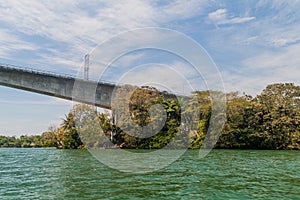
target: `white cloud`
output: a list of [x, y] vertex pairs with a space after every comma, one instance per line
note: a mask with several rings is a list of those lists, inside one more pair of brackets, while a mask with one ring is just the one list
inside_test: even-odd
[[[300, 51], [300, 38], [299, 34], [300, 26], [299, 24], [300, 14], [297, 10], [300, 5], [300, 1], [269, 1], [261, 1], [249, 7], [247, 14], [238, 16], [246, 16], [239, 19], [233, 14], [235, 10], [231, 10], [226, 6], [222, 9], [215, 10], [208, 14], [208, 20], [217, 26], [228, 23], [234, 18], [233, 22], [240, 22], [250, 20], [249, 17], [255, 16], [255, 20], [251, 19], [251, 23], [243, 24], [237, 24], [237, 26], [221, 26], [209, 35], [214, 40], [209, 40], [210, 49], [212, 54], [219, 66], [221, 66], [222, 75], [225, 85], [227, 91], [240, 91], [256, 95], [269, 84], [281, 82], [293, 82], [300, 85], [299, 79], [300, 59], [298, 55]], [[238, 13], [243, 13], [244, 9], [237, 9]]]
[[254, 71], [251, 73], [236, 73], [223, 72], [222, 75], [225, 85], [225, 90], [228, 92], [237, 91], [246, 93], [254, 96], [260, 93], [267, 85], [275, 83], [289, 83], [291, 82], [299, 85], [300, 83], [298, 79], [299, 75], [298, 72], [300, 67], [290, 67], [288, 68], [271, 68], [267, 70], [261, 70], [261, 72]]
[[210, 21], [217, 25], [228, 24], [236, 24], [243, 23], [257, 19], [254, 17], [230, 17], [229, 18], [227, 9], [219, 9], [215, 11], [208, 14], [208, 17], [209, 21]]
[[260, 43], [275, 49], [283, 47], [294, 44], [300, 41], [299, 31], [300, 27], [299, 21], [300, 15], [298, 9], [300, 6], [300, 1], [288, 1], [272, 0], [274, 1], [266, 0], [261, 0], [256, 4], [255, 9], [259, 12], [266, 11], [265, 15], [262, 15], [256, 23], [255, 22], [251, 28], [253, 31], [260, 32], [260, 39], [261, 37]]
[[235, 24], [247, 22], [253, 20], [257, 18], [253, 17], [245, 17], [241, 18], [235, 17], [236, 18], [232, 18], [224, 22], [227, 24], [227, 23], [230, 24]]
[[[113, 4], [102, 6], [98, 6], [96, 16], [89, 16], [87, 11], [83, 11], [78, 7], [79, 1], [65, 1], [61, 2], [55, 1], [48, 2], [34, 1], [8, 1], [2, 4], [2, 8], [0, 14], [0, 21], [14, 26], [14, 29], [7, 31], [11, 35], [16, 35], [16, 33], [29, 35], [34, 37], [39, 36], [43, 37], [64, 45], [72, 56], [66, 56], [65, 59], [73, 59], [78, 62], [78, 55], [83, 55], [92, 49], [91, 47], [115, 34], [123, 30], [134, 28], [143, 22], [147, 25], [153, 25], [151, 17], [146, 17], [149, 13], [147, 12], [148, 8], [146, 3], [139, 2], [126, 4]], [[43, 46], [43, 42], [38, 44], [43, 48], [46, 48], [51, 50], [51, 48]], [[55, 54], [52, 56], [59, 56], [59, 54]], [[138, 5], [135, 9], [134, 5]], [[60, 53], [65, 54], [65, 52]]]
[[272, 35], [274, 36], [269, 39], [269, 43], [271, 46], [278, 47], [283, 47], [295, 44], [299, 42], [300, 41], [300, 37], [299, 34], [296, 34], [298, 29], [300, 26], [296, 26], [298, 27], [289, 27], [289, 29], [287, 30], [282, 30], [277, 32], [279, 33]]
[[147, 65], [142, 65], [127, 72], [121, 77], [120, 83], [125, 84], [130, 84], [139, 86], [148, 85], [153, 86], [161, 90], [172, 91], [172, 92], [176, 91], [181, 93], [190, 91], [188, 84], [188, 79], [185, 78], [182, 73], [177, 71], [171, 66], [159, 64], [145, 64]]
[[228, 70], [222, 70], [222, 76], [224, 80], [226, 89], [228, 91], [238, 91], [245, 92], [252, 95], [256, 95], [269, 84], [276, 83], [292, 82], [299, 85], [300, 83], [299, 78], [300, 72], [300, 58], [297, 53], [300, 52], [300, 44], [296, 44], [288, 46], [276, 51], [269, 50], [261, 51], [254, 55], [244, 60], [240, 65], [241, 66], [232, 67], [230, 71]]
[[288, 0], [290, 1], [274, 0], [261, 0], [256, 3], [256, 7], [268, 7], [270, 9], [283, 10], [285, 13], [288, 9], [289, 10], [293, 9], [299, 6], [300, 2], [298, 1], [294, 1]]
[[199, 72], [196, 70], [188, 63], [177, 60], [166, 63], [147, 63], [135, 66], [128, 69], [120, 74], [115, 74], [117, 82], [121, 85], [125, 84], [138, 85], [136, 86], [150, 85], [155, 87], [162, 91], [166, 90], [166, 91], [178, 93], [183, 94], [189, 94], [189, 92], [196, 90], [206, 90], [208, 89], [205, 81]]
[[[13, 37], [17, 35], [26, 36], [23, 38], [17, 38], [13, 41], [15, 45], [20, 41], [23, 46], [14, 46], [3, 45], [0, 50], [0, 54], [14, 59], [15, 53], [23, 49], [31, 49], [35, 45], [39, 45], [40, 50], [47, 50], [47, 52], [41, 51], [32, 52], [34, 59], [27, 58], [22, 60], [26, 64], [36, 63], [40, 65], [56, 65], [62, 67], [73, 67], [77, 63], [76, 69], [82, 62], [82, 57], [100, 43], [114, 35], [127, 30], [138, 28], [153, 26], [158, 26], [162, 23], [166, 23], [176, 19], [186, 19], [198, 15], [204, 7], [206, 1], [199, 2], [195, 0], [187, 1], [172, 1], [162, 6], [157, 3], [149, 1], [130, 0], [125, 2], [107, 1], [85, 1], [81, 0], [73, 1], [69, 0], [65, 1], [60, 1], [56, 0], [50, 1], [40, 1], [36, 0], [28, 1], [13, 0], [1, 2], [0, 9], [0, 25], [5, 24], [7, 34]], [[49, 42], [43, 42], [36, 40], [36, 36], [40, 37]], [[32, 37], [31, 44], [24, 38], [28, 36]], [[5, 40], [6, 37], [0, 37], [0, 43]], [[56, 45], [49, 45], [48, 43], [52, 44], [54, 41]]]
[[157, 9], [161, 16], [158, 17], [157, 20], [161, 20], [165, 22], [176, 20], [191, 18], [192, 17], [201, 14], [206, 7], [210, 5], [210, 2], [206, 0], [198, 1], [200, 0], [188, 0], [190, 1], [183, 0], [185, 1], [180, 0], [176, 0], [168, 4], [160, 9]]
[[258, 38], [258, 36], [251, 36], [247, 38], [244, 38], [241, 40], [238, 41], [242, 44], [250, 45], [248, 44], [253, 44], [253, 42], [255, 42]]
[[17, 36], [12, 34], [8, 31], [0, 28], [0, 56], [3, 58], [7, 58], [11, 52], [18, 51], [24, 51], [22, 50], [30, 51], [34, 51], [38, 49], [38, 47], [34, 45], [22, 40]]
[[227, 10], [225, 9], [219, 9], [215, 11], [208, 14], [208, 18], [213, 21], [222, 21], [226, 19], [227, 17]]
[[268, 69], [281, 68], [283, 69], [287, 67], [298, 67], [300, 70], [300, 58], [298, 54], [299, 54], [300, 50], [300, 44], [296, 44], [283, 48], [277, 52], [270, 51], [260, 54], [262, 55], [257, 55], [253, 57], [251, 57], [247, 59], [243, 62], [244, 66], [245, 66], [251, 69], [255, 69], [260, 70], [264, 69], [264, 70]]

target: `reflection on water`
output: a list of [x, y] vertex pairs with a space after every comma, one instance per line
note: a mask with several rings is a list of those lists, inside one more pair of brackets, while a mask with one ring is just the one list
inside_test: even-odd
[[0, 199], [139, 199], [143, 198], [154, 199], [277, 199], [300, 199], [299, 183], [300, 175], [300, 151], [292, 151], [214, 150], [204, 159], [199, 159], [198, 151], [189, 150], [179, 160], [165, 168], [155, 172], [146, 174], [134, 174], [124, 173], [111, 169], [100, 163], [87, 151], [79, 150], [33, 149], [0, 149]]

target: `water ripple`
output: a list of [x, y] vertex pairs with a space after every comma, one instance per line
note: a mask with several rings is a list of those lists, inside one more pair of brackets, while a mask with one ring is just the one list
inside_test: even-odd
[[111, 169], [103, 165], [91, 156], [88, 151], [77, 150], [35, 149], [0, 149], [0, 199], [190, 199], [300, 199], [299, 183], [300, 155], [299, 151], [291, 151], [215, 150], [203, 159], [198, 159], [198, 151], [189, 151], [176, 162], [164, 169], [148, 174], [138, 175], [122, 173]]

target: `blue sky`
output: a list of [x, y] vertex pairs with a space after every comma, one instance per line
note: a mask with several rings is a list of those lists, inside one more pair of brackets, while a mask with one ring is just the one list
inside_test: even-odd
[[[299, 85], [300, 43], [300, 15], [298, 11], [300, 7], [300, 1], [263, 0], [257, 1], [248, 0], [242, 1], [139, 1], [135, 0], [123, 1], [86, 1], [64, 0], [38, 1], [40, 0], [20, 1], [14, 0], [8, 1], [0, 0], [0, 62], [56, 72], [76, 75], [83, 64], [84, 55], [92, 51], [97, 45], [113, 36], [122, 32], [138, 28], [157, 27], [172, 29], [184, 33], [202, 45], [217, 65], [223, 79], [226, 91], [242, 91], [256, 96], [268, 84], [278, 82], [293, 82]], [[58, 124], [74, 103], [66, 101], [18, 90], [0, 87], [0, 134], [10, 135], [31, 134], [39, 134], [47, 129], [50, 124]], [[119, 66], [131, 65], [142, 59], [145, 63], [150, 54], [143, 52], [137, 52], [122, 59], [118, 60]], [[173, 61], [172, 64], [184, 68], [182, 63]], [[161, 58], [155, 58], [156, 62], [160, 61], [165, 64]]]

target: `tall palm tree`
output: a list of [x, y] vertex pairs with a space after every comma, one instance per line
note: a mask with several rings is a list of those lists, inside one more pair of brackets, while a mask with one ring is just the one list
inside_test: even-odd
[[62, 122], [61, 126], [63, 130], [64, 131], [73, 130], [71, 129], [75, 128], [74, 116], [71, 112], [67, 115], [65, 115], [65, 119], [63, 119], [63, 124]]

